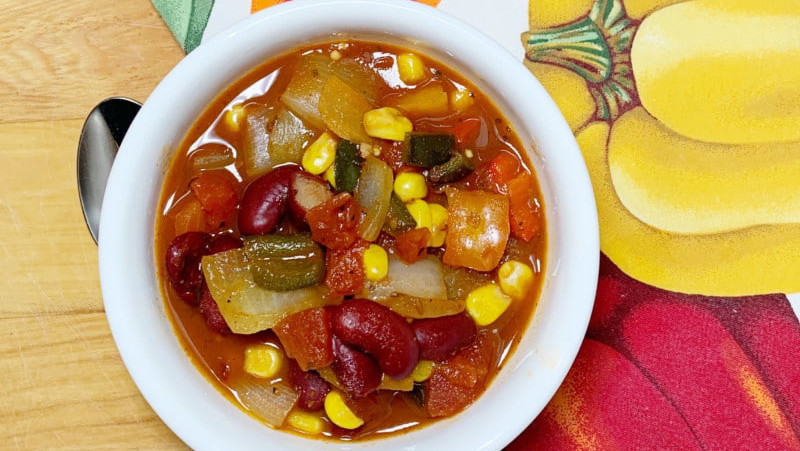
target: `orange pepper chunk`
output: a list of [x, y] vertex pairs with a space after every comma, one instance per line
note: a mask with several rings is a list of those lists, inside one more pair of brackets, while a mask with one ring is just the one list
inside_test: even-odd
[[508, 193], [510, 208], [511, 235], [526, 241], [530, 241], [539, 231], [540, 217], [540, 205], [535, 196], [534, 183], [534, 178], [529, 172], [522, 172], [508, 183]]
[[482, 191], [471, 191], [453, 188], [447, 190], [449, 216], [448, 221], [448, 231], [443, 262], [449, 265], [466, 267], [481, 271], [490, 271], [496, 267], [503, 255], [510, 234], [509, 207], [509, 200], [506, 196]]

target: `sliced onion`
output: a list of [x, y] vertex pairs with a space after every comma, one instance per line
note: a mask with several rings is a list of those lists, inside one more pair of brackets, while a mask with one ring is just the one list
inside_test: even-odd
[[241, 378], [230, 385], [236, 391], [240, 402], [248, 409], [269, 425], [277, 428], [281, 426], [298, 399], [298, 394], [283, 382], [271, 383], [261, 383]]
[[318, 104], [318, 110], [328, 129], [340, 137], [358, 143], [373, 143], [374, 141], [366, 132], [363, 125], [363, 118], [366, 113], [373, 109], [373, 106], [364, 95], [337, 77], [330, 77], [321, 91]]
[[452, 300], [464, 300], [471, 291], [492, 282], [493, 278], [491, 273], [478, 271], [462, 267], [455, 267], [447, 265], [443, 265], [444, 280], [447, 291], [448, 298]]
[[409, 265], [394, 256], [390, 256], [387, 276], [382, 282], [370, 282], [366, 284], [365, 294], [368, 299], [379, 301], [388, 301], [394, 296], [405, 295], [426, 300], [447, 300], [447, 293], [444, 281], [442, 265], [440, 261], [434, 257], [423, 259]]
[[390, 259], [387, 279], [393, 287], [395, 292], [423, 298], [436, 299], [446, 299], [447, 295], [445, 285], [443, 279], [442, 263], [436, 257], [428, 257], [409, 265], [396, 258]]
[[250, 334], [271, 328], [287, 316], [308, 308], [324, 306], [332, 303], [323, 297], [322, 289], [318, 286], [283, 292], [266, 290], [255, 283], [243, 249], [235, 249], [202, 258], [202, 266], [208, 287], [226, 322], [234, 333], [243, 334]]
[[269, 139], [268, 148], [271, 166], [275, 166], [286, 163], [300, 163], [304, 151], [314, 134], [314, 133], [306, 127], [303, 121], [286, 109], [281, 109], [277, 115], [271, 128], [271, 134]]
[[325, 129], [325, 124], [318, 107], [321, 91], [330, 77], [336, 76], [367, 99], [370, 104], [374, 104], [378, 100], [379, 84], [383, 82], [375, 73], [355, 60], [346, 58], [338, 61], [333, 61], [326, 55], [318, 53], [310, 53], [302, 56], [290, 82], [280, 99], [282, 103], [291, 109], [294, 113], [317, 129]]
[[415, 297], [401, 294], [396, 294], [380, 299], [372, 299], [376, 302], [389, 308], [402, 316], [415, 319], [431, 318], [454, 315], [465, 311], [465, 299], [458, 299], [454, 300], [444, 299], [431, 299]]
[[264, 174], [272, 168], [274, 164], [271, 160], [268, 147], [269, 143], [269, 134], [267, 130], [267, 125], [272, 121], [275, 116], [276, 112], [274, 107], [251, 103], [245, 106], [246, 120], [244, 130], [244, 144], [243, 149], [245, 168], [248, 175], [252, 177]]
[[319, 113], [318, 107], [319, 97], [327, 77], [322, 78], [319, 68], [324, 67], [329, 63], [330, 59], [318, 54], [309, 54], [302, 57], [288, 86], [280, 98], [281, 102], [301, 118], [319, 129], [324, 129], [325, 125]]
[[191, 152], [189, 159], [193, 167], [196, 171], [222, 168], [231, 164], [235, 161], [232, 149], [224, 145], [217, 143], [211, 143], [203, 146]]
[[364, 240], [372, 242], [378, 237], [388, 214], [393, 186], [393, 172], [385, 162], [369, 155], [364, 164], [355, 193], [355, 199], [365, 210], [366, 216], [359, 226], [359, 234]]

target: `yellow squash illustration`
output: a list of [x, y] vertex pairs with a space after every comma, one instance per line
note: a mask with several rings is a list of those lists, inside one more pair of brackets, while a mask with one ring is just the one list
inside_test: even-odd
[[800, 291], [800, 123], [800, 0], [703, 0], [531, 0], [531, 32], [523, 34], [527, 65], [553, 96], [577, 136], [591, 173], [600, 215], [602, 250], [625, 272], [646, 283], [673, 291], [726, 296]]
[[746, 143], [800, 141], [800, 69], [800, 2], [793, 0], [696, 0], [671, 6], [655, 12], [644, 20], [637, 31], [631, 51], [632, 64], [639, 96], [648, 112], [671, 129], [690, 138], [717, 143]]
[[800, 224], [764, 225], [720, 234], [677, 234], [665, 232], [646, 224], [633, 215], [621, 202], [612, 183], [608, 156], [609, 125], [605, 122], [593, 122], [585, 127], [576, 136], [587, 164], [595, 193], [601, 231], [601, 249], [621, 269], [632, 277], [652, 285], [677, 292], [724, 296], [741, 296], [780, 291], [787, 292], [800, 292]]
[[691, 234], [715, 233], [772, 223], [800, 223], [800, 142], [730, 145], [695, 141], [676, 134], [651, 116], [640, 106], [620, 116], [613, 124], [609, 146], [609, 163], [616, 192], [628, 210], [643, 221], [655, 227], [669, 232]]

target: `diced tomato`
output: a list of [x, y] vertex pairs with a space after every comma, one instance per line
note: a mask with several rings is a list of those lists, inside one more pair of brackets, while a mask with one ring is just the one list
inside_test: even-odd
[[447, 192], [449, 213], [448, 220], [448, 230], [443, 258], [443, 262], [449, 265], [466, 267], [481, 271], [489, 271], [495, 268], [503, 256], [510, 233], [509, 212], [509, 201], [506, 196], [482, 191], [471, 191], [449, 188]]
[[369, 243], [363, 240], [357, 240], [353, 246], [347, 249], [328, 249], [326, 256], [326, 274], [325, 283], [332, 292], [342, 295], [347, 295], [358, 294], [362, 291], [365, 280], [365, 270], [363, 264], [363, 254]]
[[203, 171], [199, 176], [191, 181], [191, 190], [200, 203], [208, 225], [215, 229], [222, 227], [227, 223], [231, 223], [235, 217], [238, 205], [238, 197], [236, 193], [236, 182], [232, 174], [225, 170]]
[[347, 440], [351, 439], [358, 435], [370, 425], [378, 423], [391, 415], [393, 410], [391, 404], [395, 394], [390, 391], [386, 390], [380, 390], [361, 397], [350, 396], [345, 393], [347, 406], [352, 410], [355, 415], [363, 420], [365, 424], [355, 429], [348, 429], [342, 428], [334, 424], [330, 424], [330, 431], [335, 436]]
[[386, 232], [382, 231], [377, 238], [374, 243], [388, 251], [390, 249], [396, 248], [396, 238]]
[[481, 122], [481, 118], [466, 118], [452, 127], [451, 132], [455, 137], [459, 148], [463, 148], [474, 142], [480, 130]]
[[291, 315], [279, 322], [274, 330], [289, 357], [295, 359], [304, 371], [326, 367], [333, 362], [332, 336], [329, 310], [322, 308], [310, 308]]
[[306, 215], [306, 220], [311, 230], [313, 240], [325, 246], [330, 250], [343, 250], [352, 246], [358, 235], [357, 230], [362, 214], [361, 208], [349, 193], [340, 193], [322, 204], [309, 210]]
[[508, 193], [510, 209], [511, 235], [526, 241], [530, 241], [539, 231], [539, 219], [540, 205], [535, 196], [533, 176], [527, 172], [522, 172], [508, 183]]
[[174, 217], [174, 227], [176, 236], [189, 232], [195, 231], [200, 232], [208, 232], [209, 230], [201, 204], [192, 193], [185, 199], [175, 206], [177, 210]]
[[434, 370], [427, 385], [426, 408], [430, 416], [434, 417], [449, 416], [461, 411], [475, 400], [484, 391], [487, 380], [487, 376], [496, 363], [500, 341], [497, 335], [488, 331], [482, 331], [471, 345], [463, 349], [447, 360], [434, 366]]
[[[346, 400], [348, 405], [358, 417], [364, 420], [365, 424], [374, 424], [384, 418], [388, 417], [392, 412], [391, 404], [393, 397], [393, 393], [383, 390], [375, 391], [363, 397], [350, 397]], [[352, 434], [352, 430], [347, 432]]]
[[387, 146], [382, 146], [380, 157], [395, 173], [403, 166], [403, 142], [392, 142], [392, 144]]
[[431, 237], [431, 231], [427, 228], [415, 228], [399, 235], [396, 240], [396, 248], [399, 258], [408, 264], [414, 263], [427, 255], [427, 247]]
[[517, 157], [507, 152], [501, 152], [491, 160], [483, 164], [475, 171], [479, 187], [498, 193], [507, 194], [507, 185], [512, 179], [518, 175], [521, 169], [521, 163]]

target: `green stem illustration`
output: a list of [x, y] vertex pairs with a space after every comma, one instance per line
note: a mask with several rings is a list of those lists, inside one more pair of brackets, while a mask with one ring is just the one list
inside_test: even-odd
[[628, 17], [620, 0], [596, 0], [588, 16], [563, 26], [534, 30], [523, 34], [523, 41], [526, 52], [526, 58], [534, 62], [553, 64], [573, 71], [585, 79], [597, 105], [596, 116], [602, 120], [613, 120], [638, 103], [630, 62], [630, 48], [638, 24]]

